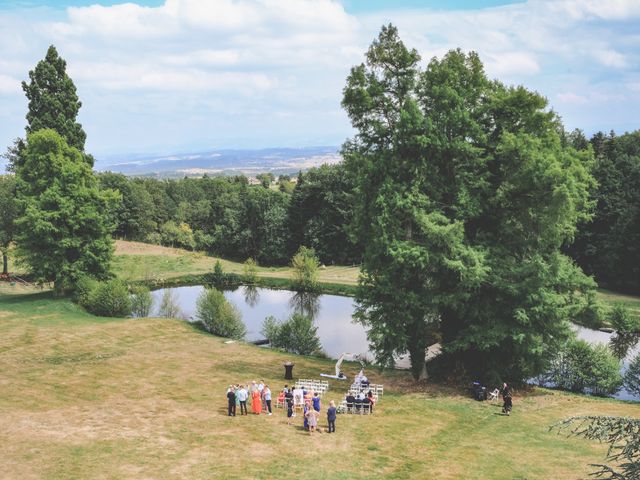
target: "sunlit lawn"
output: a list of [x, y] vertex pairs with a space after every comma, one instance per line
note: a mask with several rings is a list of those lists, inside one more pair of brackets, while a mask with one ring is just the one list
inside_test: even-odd
[[[227, 417], [225, 391], [228, 383], [264, 379], [276, 390], [284, 385], [282, 361], [293, 359], [295, 377], [313, 377], [333, 369], [331, 361], [293, 356], [245, 344], [227, 344], [180, 321], [161, 319], [101, 319], [88, 315], [67, 300], [51, 298], [48, 292], [35, 293], [4, 285], [0, 293], [0, 478], [14, 479], [125, 478], [307, 478], [314, 479], [337, 478], [530, 478], [550, 479], [585, 478], [590, 463], [603, 461], [605, 446], [580, 439], [568, 439], [547, 430], [552, 423], [573, 414], [638, 415], [638, 405], [541, 390], [525, 395], [516, 393], [512, 417], [501, 417], [499, 404], [479, 403], [453, 390], [432, 385], [416, 388], [403, 371], [390, 374], [369, 373], [373, 381], [385, 384], [385, 394], [373, 416], [338, 416], [336, 434], [319, 434], [311, 438], [301, 430], [299, 420], [294, 427], [286, 425], [284, 413], [280, 409], [272, 416]], [[340, 398], [346, 384], [334, 380], [325, 400]], [[357, 366], [348, 364], [345, 372], [352, 377]]]

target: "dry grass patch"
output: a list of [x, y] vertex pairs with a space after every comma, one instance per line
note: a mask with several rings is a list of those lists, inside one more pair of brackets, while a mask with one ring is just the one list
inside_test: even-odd
[[[225, 344], [223, 340], [200, 332], [184, 322], [162, 319], [129, 319], [101, 320], [86, 314], [68, 302], [39, 295], [14, 296], [0, 293], [0, 385], [4, 394], [0, 398], [0, 462], [3, 478], [136, 478], [162, 479], [257, 478], [379, 478], [582, 478], [589, 472], [588, 463], [603, 460], [606, 447], [579, 439], [567, 439], [548, 431], [549, 425], [569, 415], [605, 413], [619, 415], [634, 415], [638, 405], [538, 390], [515, 397], [512, 417], [499, 416], [500, 404], [478, 403], [448, 388], [432, 385], [415, 386], [403, 372], [369, 372], [372, 381], [385, 384], [385, 393], [373, 416], [339, 415], [336, 434], [318, 434], [311, 437], [302, 430], [300, 416], [293, 427], [286, 424], [285, 412], [277, 408], [273, 416], [227, 417], [225, 393], [227, 384], [265, 379], [275, 393], [284, 385], [282, 363], [289, 358], [295, 362], [294, 376], [315, 378], [332, 368], [332, 361], [289, 355], [240, 343]], [[340, 398], [347, 383], [331, 380], [331, 389], [322, 401]], [[359, 366], [348, 364], [345, 373], [355, 375]], [[320, 426], [327, 426], [323, 413]]]

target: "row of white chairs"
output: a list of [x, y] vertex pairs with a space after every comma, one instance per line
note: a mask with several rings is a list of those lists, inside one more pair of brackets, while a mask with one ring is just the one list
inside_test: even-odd
[[370, 391], [375, 395], [382, 396], [384, 393], [384, 388], [382, 384], [369, 384], [368, 386], [364, 386], [360, 384], [353, 383], [349, 389], [349, 393], [353, 394], [362, 393], [360, 392], [367, 393]]
[[360, 414], [364, 415], [373, 413], [370, 403], [360, 402], [355, 402], [350, 404], [345, 397], [338, 406], [338, 413], [355, 414]]
[[329, 389], [329, 385], [327, 381], [303, 379], [299, 379], [295, 385], [298, 388], [302, 388], [306, 390], [312, 390], [321, 394], [325, 393]]

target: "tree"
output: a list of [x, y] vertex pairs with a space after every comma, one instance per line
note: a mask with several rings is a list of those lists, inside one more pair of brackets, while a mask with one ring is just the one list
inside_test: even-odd
[[550, 427], [560, 433], [567, 432], [569, 436], [579, 436], [589, 439], [609, 444], [606, 458], [609, 462], [616, 462], [615, 466], [600, 464], [591, 464], [598, 469], [591, 474], [596, 477], [614, 480], [640, 480], [640, 420], [636, 419], [610, 416], [579, 416], [566, 419]]
[[585, 305], [580, 293], [595, 287], [558, 249], [574, 235], [577, 222], [588, 216], [588, 188], [593, 184], [586, 168], [591, 160], [590, 153], [563, 146], [559, 137], [560, 121], [547, 108], [546, 99], [521, 87], [508, 87], [487, 78], [477, 54], [451, 50], [440, 60], [433, 58], [423, 72], [418, 68], [419, 54], [403, 45], [394, 26], [384, 28], [366, 54], [366, 63], [353, 68], [344, 91], [343, 104], [357, 133], [343, 148], [346, 168], [355, 180], [355, 232], [365, 243], [356, 317], [369, 328], [369, 338], [379, 363], [392, 364], [394, 355], [409, 351], [414, 377], [425, 376], [424, 350], [429, 343], [441, 338], [448, 357], [479, 378], [494, 381], [499, 377], [517, 382], [545, 369], [545, 346], [561, 344], [569, 335], [567, 320]]
[[[79, 152], [84, 152], [86, 136], [80, 123], [76, 122], [77, 115], [82, 104], [78, 98], [75, 85], [66, 72], [66, 61], [58, 55], [56, 48], [52, 45], [48, 48], [45, 58], [37, 63], [35, 69], [29, 72], [30, 83], [22, 82], [22, 87], [28, 99], [28, 112], [26, 118], [28, 123], [26, 129], [27, 134], [43, 129], [52, 129], [58, 132], [65, 140], [70, 147], [75, 147]], [[89, 157], [87, 157], [92, 165], [94, 161]]]
[[292, 257], [291, 265], [293, 269], [294, 287], [302, 291], [313, 291], [317, 289], [317, 281], [319, 265], [319, 262], [313, 249], [310, 249], [304, 246], [301, 246], [297, 253]]
[[278, 321], [272, 316], [266, 318], [261, 332], [269, 341], [272, 346], [277, 348], [281, 348], [289, 352], [301, 355], [310, 355], [319, 351], [321, 347], [317, 332], [318, 328], [314, 325], [311, 317], [297, 313], [293, 313], [289, 318], [283, 321]]
[[141, 285], [135, 285], [130, 288], [131, 294], [131, 313], [136, 317], [147, 317], [151, 312], [153, 305], [153, 297], [148, 287]]
[[568, 248], [568, 252], [587, 273], [594, 275], [600, 284], [610, 287], [634, 293], [640, 292], [640, 207], [640, 131], [625, 134], [617, 137], [612, 131], [609, 135], [599, 132], [592, 137], [591, 144], [596, 156], [593, 174], [598, 184], [592, 190], [592, 197], [596, 205], [595, 214], [592, 221], [583, 223], [580, 227], [575, 243]]
[[627, 390], [636, 396], [640, 396], [640, 352], [632, 359], [629, 365], [624, 377], [624, 385]]
[[246, 335], [246, 328], [241, 318], [241, 315], [237, 308], [224, 297], [223, 293], [213, 288], [207, 288], [199, 296], [196, 303], [196, 318], [203, 324], [207, 331], [217, 336], [241, 339]]
[[99, 190], [96, 178], [80, 151], [72, 147], [54, 130], [46, 129], [28, 135], [22, 163], [16, 169], [16, 187], [19, 215], [15, 223], [17, 254], [29, 267], [36, 280], [42, 282], [53, 281], [56, 293], [61, 294], [72, 289], [79, 278], [84, 275], [102, 278], [108, 277], [113, 247], [111, 238], [112, 226], [107, 223], [109, 205], [116, 197], [115, 192]]
[[170, 288], [166, 288], [168, 289], [164, 289], [161, 299], [159, 310], [159, 316], [169, 318], [183, 318], [184, 315], [180, 309], [176, 291]]
[[0, 212], [2, 212], [0, 219], [0, 251], [3, 257], [3, 265], [2, 274], [8, 275], [8, 248], [13, 240], [15, 228], [14, 223], [18, 212], [15, 194], [16, 181], [14, 177], [9, 175], [3, 176], [0, 175]]
[[620, 370], [620, 362], [606, 345], [599, 344], [591, 345], [583, 340], [572, 340], [552, 355], [551, 368], [547, 378], [555, 387], [581, 393], [587, 391], [595, 395], [602, 396], [613, 394], [620, 390], [623, 380]]
[[275, 179], [275, 177], [273, 173], [269, 172], [267, 173], [261, 173], [257, 175], [256, 174], [256, 179], [260, 181], [263, 187], [268, 189]]
[[248, 258], [243, 265], [243, 278], [244, 282], [250, 285], [254, 285], [258, 283], [258, 276], [257, 274], [258, 270], [258, 266], [256, 262], [253, 258]]
[[353, 181], [342, 164], [326, 165], [311, 169], [299, 178], [292, 195], [289, 209], [290, 251], [294, 251], [301, 245], [306, 245], [314, 249], [322, 262], [327, 263], [351, 264], [360, 262], [361, 245], [349, 236], [348, 229], [352, 221], [353, 189]]

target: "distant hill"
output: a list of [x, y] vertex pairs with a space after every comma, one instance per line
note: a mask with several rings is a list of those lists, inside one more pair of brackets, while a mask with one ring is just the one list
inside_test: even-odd
[[277, 175], [294, 173], [324, 164], [334, 164], [341, 161], [337, 146], [322, 146], [320, 147], [290, 148], [273, 148], [254, 150], [215, 150], [203, 152], [160, 156], [146, 155], [125, 155], [106, 158], [97, 158], [95, 166], [96, 170], [117, 172], [134, 176], [147, 176], [174, 177], [212, 175], [231, 175], [238, 174], [253, 175], [264, 172], [271, 172]]

